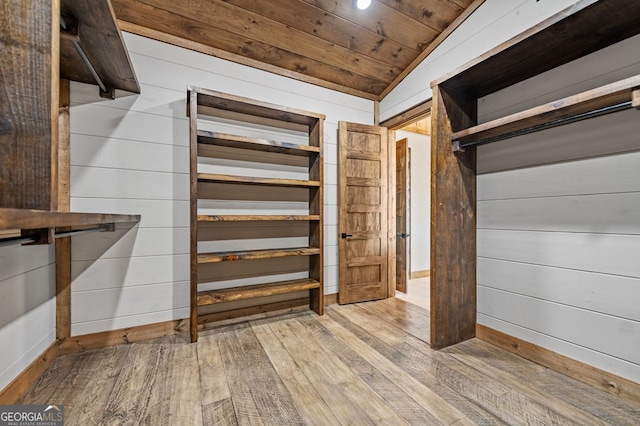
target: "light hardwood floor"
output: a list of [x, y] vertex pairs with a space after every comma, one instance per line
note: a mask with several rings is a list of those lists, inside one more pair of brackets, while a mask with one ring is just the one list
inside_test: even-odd
[[295, 425], [299, 424], [338, 425], [532, 424], [631, 425], [640, 422], [640, 402], [615, 397], [475, 339], [441, 351], [432, 351], [424, 340], [429, 335], [427, 310], [395, 298], [380, 301], [342, 306], [330, 305], [322, 317], [306, 311], [224, 325], [201, 333], [198, 344], [189, 344], [187, 334], [60, 357], [23, 398], [21, 403], [55, 403], [64, 405], [68, 425], [104, 424], [109, 425], [232, 425], [236, 424]]
[[407, 281], [407, 293], [396, 292], [396, 297], [422, 307], [426, 309], [430, 309], [430, 280], [429, 276], [424, 278], [412, 279]]

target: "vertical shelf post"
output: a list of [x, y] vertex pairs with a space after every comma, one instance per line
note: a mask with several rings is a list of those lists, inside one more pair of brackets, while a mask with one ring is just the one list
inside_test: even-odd
[[431, 344], [434, 349], [443, 348], [474, 337], [476, 324], [476, 148], [454, 154], [451, 147], [451, 134], [456, 129], [468, 127], [476, 121], [476, 102], [457, 93], [453, 96], [437, 84], [433, 89], [431, 223]]

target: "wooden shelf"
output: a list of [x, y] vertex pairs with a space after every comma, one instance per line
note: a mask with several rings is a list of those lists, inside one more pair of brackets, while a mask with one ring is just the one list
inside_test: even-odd
[[30, 229], [82, 227], [114, 223], [135, 223], [140, 221], [140, 215], [105, 214], [101, 213], [89, 213], [67, 212], [21, 209], [0, 208], [0, 230], [13, 229], [21, 229], [28, 230]]
[[640, 2], [624, 0], [581, 0], [557, 14], [480, 56], [432, 83], [432, 87], [437, 85], [443, 89], [462, 93], [466, 96], [479, 98], [594, 52], [640, 33], [638, 18], [640, 14]]
[[198, 264], [225, 262], [227, 261], [250, 260], [276, 258], [294, 256], [306, 256], [317, 255], [321, 253], [320, 248], [308, 247], [302, 247], [298, 248], [277, 249], [259, 250], [236, 251], [215, 253], [206, 253], [198, 254], [197, 259]]
[[187, 88], [187, 103], [189, 104], [192, 95], [197, 95], [197, 105], [202, 106], [209, 107], [221, 110], [274, 120], [282, 122], [299, 124], [307, 126], [314, 126], [318, 120], [324, 120], [325, 115], [276, 105], [269, 103], [215, 91], [189, 85]]
[[318, 221], [321, 219], [320, 215], [197, 215], [197, 222], [225, 222], [248, 221]]
[[632, 77], [539, 106], [451, 134], [451, 140], [460, 142], [463, 149], [468, 142], [476, 145], [512, 137], [516, 134], [523, 134], [535, 131], [542, 126], [551, 127], [588, 118], [595, 113], [602, 113], [632, 107], [633, 92], [640, 88], [640, 74]]
[[197, 135], [199, 144], [203, 144], [253, 150], [257, 151], [279, 153], [307, 157], [319, 154], [320, 150], [319, 147], [262, 139], [218, 133], [202, 130], [198, 130]]
[[[321, 316], [324, 312], [323, 263], [323, 155], [324, 115], [272, 104], [196, 87], [190, 85], [187, 92], [190, 135], [190, 203], [191, 242], [190, 331], [192, 343], [198, 340], [198, 306], [308, 290], [309, 308]], [[225, 262], [226, 279], [246, 276], [247, 271], [259, 276], [268, 276], [275, 265], [279, 274], [298, 273], [303, 265], [309, 279], [289, 281], [203, 292], [198, 292], [199, 274], [210, 275], [206, 265]], [[229, 119], [254, 130], [256, 124], [282, 133], [283, 140], [293, 131], [305, 144], [298, 144], [262, 138], [227, 134], [199, 128], [201, 116]], [[219, 228], [236, 232], [248, 241], [248, 250], [207, 253], [198, 253], [199, 237], [206, 241], [213, 238], [212, 233], [199, 231], [214, 223], [227, 223]], [[208, 158], [250, 161], [267, 177], [255, 177], [210, 173], [198, 173], [199, 166], [203, 166]], [[205, 210], [199, 210], [199, 200], [232, 200], [253, 203], [256, 214], [237, 214], [207, 215]], [[292, 235], [292, 226], [296, 237], [303, 237], [311, 247], [272, 249], [258, 249], [264, 245], [263, 239], [286, 239]], [[273, 198], [306, 204], [305, 214], [271, 214], [269, 206]], [[287, 179], [285, 169], [290, 166], [305, 170], [304, 179]], [[233, 204], [221, 202], [217, 211], [233, 213]], [[265, 261], [230, 264], [226, 262], [265, 259]], [[247, 305], [259, 306], [263, 302], [258, 300], [253, 302], [247, 301]], [[297, 255], [302, 262], [288, 262], [283, 260], [294, 260]], [[223, 278], [208, 278], [218, 282]], [[279, 306], [275, 300], [271, 307]]]
[[115, 89], [119, 89], [135, 93], [140, 93], [140, 88], [114, 14], [113, 9], [109, 0], [61, 0], [61, 13], [65, 21], [71, 26], [74, 20], [77, 24], [77, 36], [61, 33], [60, 48], [60, 74], [62, 78], [90, 84], [97, 84], [96, 80], [80, 55], [74, 43], [74, 39], [80, 46], [99, 77], [106, 87], [108, 93]]
[[197, 299], [197, 305], [202, 306], [233, 301], [244, 300], [259, 297], [263, 297], [300, 291], [320, 288], [320, 282], [313, 279], [304, 279], [300, 280], [296, 280], [254, 285], [241, 287], [226, 288], [226, 289], [198, 292]]
[[248, 185], [262, 185], [271, 186], [294, 187], [302, 187], [306, 188], [311, 187], [320, 187], [320, 181], [297, 180], [293, 179], [259, 178], [240, 176], [225, 175], [221, 174], [198, 173], [197, 178], [199, 182], [220, 183], [228, 183]]

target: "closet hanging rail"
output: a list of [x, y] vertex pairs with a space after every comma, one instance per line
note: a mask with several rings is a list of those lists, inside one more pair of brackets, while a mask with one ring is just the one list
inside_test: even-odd
[[466, 148], [487, 144], [535, 132], [633, 108], [638, 108], [637, 101], [640, 90], [640, 74], [631, 77], [574, 95], [484, 123], [479, 125], [461, 130], [451, 135], [452, 151], [457, 152], [462, 151]]

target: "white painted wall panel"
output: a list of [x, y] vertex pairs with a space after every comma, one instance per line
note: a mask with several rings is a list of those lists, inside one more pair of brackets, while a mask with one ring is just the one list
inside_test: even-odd
[[594, 234], [625, 234], [636, 235], [640, 234], [640, 192], [636, 193], [622, 193], [587, 195], [580, 195], [481, 201], [481, 205], [477, 220], [477, 229], [491, 229], [495, 227], [505, 230], [527, 230], [561, 232], [588, 232]]
[[[478, 201], [521, 198], [532, 198], [579, 195], [640, 192], [640, 168], [636, 166], [640, 163], [640, 152], [632, 152], [624, 155], [606, 156], [557, 164], [543, 165], [533, 168], [523, 168], [514, 170], [483, 174], [478, 177]], [[581, 139], [584, 135], [584, 128], [578, 123], [564, 128], [573, 130], [574, 138]], [[634, 134], [630, 133], [623, 136], [627, 139], [635, 139]]]
[[487, 0], [458, 28], [394, 89], [381, 101], [380, 108], [382, 121], [431, 98], [432, 92], [430, 85], [432, 81], [445, 75], [485, 52], [526, 30], [576, 2], [575, 0], [540, 1], [531, 0]]
[[[71, 116], [72, 136], [72, 210], [77, 211], [117, 212], [143, 215], [141, 222], [116, 241], [116, 237], [124, 232], [91, 234], [74, 238], [73, 253], [73, 334], [82, 334], [188, 317], [188, 295], [183, 284], [189, 281], [189, 192], [188, 157], [189, 125], [186, 113], [186, 87], [193, 85], [327, 115], [325, 123], [325, 180], [327, 193], [325, 249], [330, 253], [325, 261], [326, 292], [337, 292], [336, 246], [337, 122], [341, 120], [371, 124], [373, 120], [373, 102], [293, 80], [141, 37], [125, 33], [124, 37], [142, 90], [139, 96], [118, 91], [118, 99], [110, 101], [98, 98], [96, 87], [73, 83]], [[216, 200], [199, 203], [199, 208], [208, 213], [248, 214], [261, 210], [270, 213], [307, 213], [299, 201], [268, 202], [257, 199], [249, 202]], [[218, 131], [299, 142], [306, 138], [298, 132], [255, 126], [244, 129], [231, 120], [217, 119], [215, 123], [205, 123]], [[202, 170], [220, 173], [257, 175], [258, 166], [248, 161], [222, 160], [208, 163]], [[305, 178], [297, 166], [267, 166], [267, 174], [284, 172], [290, 178]], [[245, 243], [223, 240], [222, 245]], [[144, 301], [143, 294], [154, 294]]]
[[576, 308], [550, 301], [529, 297], [491, 288], [478, 286], [478, 301], [487, 307], [482, 314], [503, 320], [513, 324], [564, 340], [592, 350], [604, 353], [611, 353], [611, 349], [615, 348], [615, 355], [624, 360], [640, 366], [640, 343], [639, 322]]
[[640, 278], [640, 264], [639, 260], [640, 246], [640, 235], [620, 235], [580, 233], [517, 231], [495, 229], [491, 230], [483, 229], [477, 232], [478, 237], [477, 250], [478, 256], [490, 258], [532, 263], [548, 266], [563, 267], [584, 271]]
[[627, 301], [632, 300], [640, 300], [640, 279], [571, 269], [480, 257], [477, 266], [479, 286], [495, 289], [543, 300], [549, 300], [561, 304], [640, 322], [640, 310], [637, 305]]
[[169, 282], [182, 282], [189, 278], [189, 256], [185, 254], [162, 256], [144, 256], [128, 258], [99, 259], [90, 261], [73, 261], [73, 292], [108, 289], [153, 284], [163, 284]]
[[0, 389], [3, 389], [55, 341], [55, 254], [53, 246], [9, 246], [0, 248], [0, 347]]
[[[640, 122], [637, 111], [630, 110], [485, 146], [478, 149], [478, 315], [479, 323], [634, 381], [640, 380], [640, 310], [637, 305], [640, 295], [640, 198]], [[638, 72], [640, 37], [636, 37], [587, 57], [481, 99], [479, 103], [479, 116], [488, 119], [585, 90]]]

